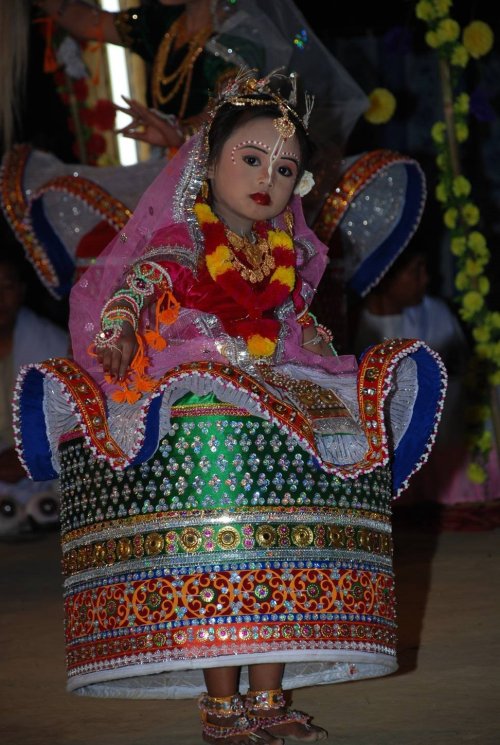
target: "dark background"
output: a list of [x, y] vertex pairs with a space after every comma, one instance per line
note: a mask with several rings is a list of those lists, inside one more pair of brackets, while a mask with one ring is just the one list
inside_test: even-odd
[[[431, 196], [436, 182], [435, 155], [430, 135], [430, 125], [443, 114], [439, 109], [440, 95], [437, 75], [429, 77], [428, 89], [418, 96], [407, 88], [407, 79], [397, 71], [405, 53], [416, 59], [433, 56], [424, 40], [426, 25], [415, 17], [415, 0], [386, 0], [380, 3], [369, 3], [296, 0], [297, 5], [322, 41], [344, 65], [367, 94], [376, 86], [388, 87], [397, 97], [398, 107], [390, 123], [379, 126], [368, 125], [361, 117], [350, 138], [346, 150], [347, 155], [381, 147], [397, 150], [416, 158], [424, 168]], [[43, 73], [44, 42], [38, 29], [33, 27], [31, 33], [29, 74], [24, 106], [16, 136], [16, 140], [30, 142], [36, 147], [49, 150], [66, 162], [76, 162], [73, 138], [68, 126], [69, 113], [56, 91], [53, 76]], [[492, 124], [471, 119], [470, 136], [461, 153], [464, 174], [472, 181], [474, 201], [480, 205], [483, 222], [481, 228], [486, 234], [493, 254], [489, 269], [492, 289], [488, 302], [490, 306], [500, 306], [500, 261], [495, 257], [500, 255], [500, 162], [498, 169], [498, 183], [492, 183], [486, 167], [484, 145], [492, 136]], [[444, 233], [439, 205], [430, 197], [418, 235], [434, 247], [430, 260], [432, 273], [431, 291], [440, 295], [443, 280], [440, 254]], [[451, 14], [463, 26], [472, 20], [479, 19], [489, 23], [500, 39], [500, 25], [497, 4], [480, 0], [473, 2], [460, 1], [453, 3]], [[41, 287], [32, 270], [28, 267], [29, 299], [31, 306], [64, 325], [67, 319], [67, 304], [54, 301]], [[485, 60], [467, 67], [463, 83], [468, 91], [479, 84], [492, 59], [498, 61], [498, 52], [492, 52]], [[4, 247], [17, 244], [4, 220], [0, 225], [0, 239]], [[422, 106], [422, 97], [434, 101], [421, 125], [415, 123]], [[491, 98], [490, 103], [498, 120], [500, 116], [500, 86]], [[375, 58], [365, 59], [363, 51], [368, 38], [378, 51]], [[394, 49], [403, 38], [407, 49]], [[420, 125], [422, 130], [417, 138], [411, 135]]]

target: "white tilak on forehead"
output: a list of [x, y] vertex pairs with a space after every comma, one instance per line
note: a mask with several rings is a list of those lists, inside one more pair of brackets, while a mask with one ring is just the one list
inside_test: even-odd
[[282, 151], [286, 141], [280, 133], [278, 138], [271, 152], [270, 157], [268, 169], [268, 180], [271, 184], [272, 175], [272, 171], [274, 164], [282, 154]]

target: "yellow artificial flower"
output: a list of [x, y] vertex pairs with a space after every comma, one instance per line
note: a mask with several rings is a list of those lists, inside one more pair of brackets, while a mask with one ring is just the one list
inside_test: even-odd
[[459, 38], [460, 32], [460, 26], [457, 21], [451, 18], [445, 18], [439, 22], [436, 32], [441, 44], [455, 41]]
[[471, 286], [471, 282], [469, 276], [464, 270], [457, 272], [455, 279], [455, 287], [461, 292], [462, 292]]
[[293, 249], [293, 242], [289, 234], [281, 230], [272, 230], [268, 232], [268, 237], [269, 245], [273, 248], [279, 246], [291, 250]]
[[436, 198], [439, 202], [446, 203], [448, 199], [448, 190], [446, 184], [443, 182], [439, 182], [436, 188], [435, 194]]
[[479, 221], [480, 215], [479, 210], [476, 205], [469, 202], [464, 205], [461, 209], [461, 213], [464, 219], [469, 226], [476, 225]]
[[485, 249], [487, 249], [486, 239], [484, 235], [478, 231], [471, 231], [468, 236], [467, 241], [468, 246], [470, 247], [472, 251], [480, 253]]
[[471, 185], [470, 181], [463, 176], [456, 176], [453, 180], [452, 188], [453, 192], [456, 197], [466, 197], [470, 194], [471, 190]]
[[278, 281], [282, 284], [286, 286], [291, 290], [295, 287], [295, 271], [293, 267], [278, 267], [273, 273], [270, 281]]
[[451, 239], [451, 252], [456, 256], [461, 256], [465, 253], [466, 249], [466, 241], [465, 237], [461, 236], [456, 236]]
[[485, 247], [486, 248], [474, 250], [474, 256], [484, 264], [487, 264], [490, 258], [490, 254], [489, 250]]
[[469, 136], [469, 129], [467, 125], [463, 122], [455, 122], [455, 131], [456, 137], [458, 142], [461, 143], [467, 140]]
[[445, 226], [451, 229], [455, 229], [458, 215], [457, 209], [453, 208], [449, 208], [444, 214], [443, 218]]
[[415, 10], [417, 18], [424, 21], [429, 21], [435, 18], [435, 12], [433, 4], [427, 0], [419, 0], [416, 6]]
[[470, 104], [470, 96], [466, 93], [462, 93], [457, 96], [453, 106], [455, 113], [462, 114], [466, 114], [469, 112]]
[[488, 294], [490, 290], [490, 282], [488, 278], [484, 276], [480, 276], [478, 279], [478, 291], [484, 296]]
[[439, 121], [432, 126], [431, 133], [432, 138], [437, 144], [441, 144], [444, 142], [446, 131], [446, 127], [445, 122]]
[[436, 50], [441, 44], [440, 38], [436, 32], [430, 29], [425, 35], [425, 39], [428, 46]]
[[477, 440], [476, 445], [479, 450], [484, 453], [488, 453], [491, 449], [492, 445], [492, 434], [490, 430], [485, 430]]
[[470, 277], [478, 277], [482, 272], [483, 268], [483, 264], [479, 261], [475, 261], [472, 259], [468, 259], [465, 263], [465, 270], [466, 274]]
[[447, 15], [452, 4], [452, 0], [434, 0], [434, 7], [437, 17], [443, 17]]
[[493, 329], [500, 329], [500, 312], [495, 311], [488, 314], [488, 321]]
[[489, 381], [492, 386], [496, 386], [500, 385], [500, 371], [495, 372], [489, 376]]
[[372, 124], [383, 124], [390, 120], [394, 113], [396, 108], [396, 100], [393, 94], [387, 88], [375, 88], [369, 95], [370, 106], [364, 114], [365, 119]]
[[472, 333], [475, 340], [480, 343], [485, 343], [489, 341], [491, 337], [491, 333], [489, 328], [485, 326], [478, 326], [473, 329]]
[[477, 59], [487, 54], [492, 49], [494, 41], [494, 35], [490, 26], [484, 22], [478, 20], [470, 23], [463, 31], [463, 42], [466, 49], [473, 58]]
[[230, 249], [224, 245], [220, 245], [215, 248], [215, 250], [209, 254], [207, 254], [205, 259], [208, 271], [214, 280], [220, 275], [233, 268], [231, 259], [232, 255]]
[[211, 209], [209, 205], [205, 203], [201, 202], [195, 204], [194, 209], [197, 218], [200, 223], [214, 223], [218, 222], [218, 219]]
[[464, 46], [458, 43], [454, 48], [450, 60], [451, 64], [456, 67], [460, 67], [465, 68], [469, 60], [469, 54]]
[[475, 353], [478, 358], [483, 359], [490, 359], [492, 355], [492, 345], [488, 343], [478, 343], [475, 347]]
[[440, 170], [445, 170], [448, 168], [449, 164], [449, 159], [447, 153], [439, 153], [436, 157], [436, 162]]
[[471, 314], [474, 314], [478, 312], [483, 308], [484, 304], [484, 299], [482, 295], [478, 292], [473, 289], [465, 294], [462, 300], [463, 307], [467, 314], [471, 317]]
[[254, 334], [248, 338], [247, 347], [251, 355], [258, 357], [265, 357], [270, 356], [273, 354], [276, 347], [276, 343], [270, 339], [259, 334]]
[[482, 466], [474, 462], [473, 462], [468, 465], [467, 472], [468, 478], [474, 483], [479, 484], [483, 484], [486, 480], [487, 475], [486, 472]]

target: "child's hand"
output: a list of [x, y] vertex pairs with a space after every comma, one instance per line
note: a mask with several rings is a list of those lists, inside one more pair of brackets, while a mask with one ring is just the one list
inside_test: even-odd
[[102, 365], [104, 372], [116, 380], [123, 380], [126, 376], [129, 367], [133, 359], [138, 347], [135, 332], [132, 326], [129, 322], [124, 320], [120, 336], [113, 344], [103, 348], [97, 349], [97, 358]]
[[308, 326], [304, 327], [302, 337], [302, 347], [308, 351], [325, 357], [334, 356], [334, 354], [328, 343], [322, 339], [320, 335], [318, 334], [313, 324]]

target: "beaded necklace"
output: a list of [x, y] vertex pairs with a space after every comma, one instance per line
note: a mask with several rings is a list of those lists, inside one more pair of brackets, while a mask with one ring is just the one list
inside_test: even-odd
[[[177, 113], [179, 119], [183, 119], [188, 103], [191, 87], [194, 64], [203, 51], [206, 42], [213, 32], [210, 25], [203, 28], [187, 42], [188, 48], [185, 56], [176, 69], [171, 74], [165, 74], [165, 69], [168, 58], [177, 41], [181, 38], [184, 28], [185, 16], [181, 15], [171, 26], [165, 34], [156, 54], [154, 62], [152, 78], [152, 93], [154, 106], [158, 108], [160, 104], [164, 104], [170, 101], [182, 90], [181, 104]], [[163, 91], [168, 85], [168, 91]]]

